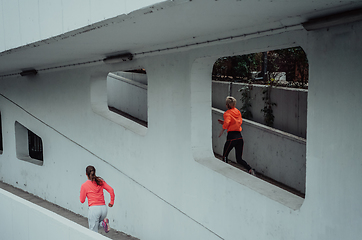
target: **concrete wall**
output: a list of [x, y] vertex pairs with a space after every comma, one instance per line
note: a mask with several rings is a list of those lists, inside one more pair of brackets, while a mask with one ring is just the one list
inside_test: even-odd
[[[361, 148], [362, 136], [361, 110], [362, 96], [360, 91], [362, 84], [359, 68], [361, 60], [362, 48], [360, 42], [362, 38], [362, 23], [358, 23], [329, 28], [310, 33], [309, 40], [310, 79], [308, 101], [307, 172], [307, 189], [310, 199], [315, 199], [307, 210], [311, 215], [311, 221], [306, 226], [307, 231], [314, 233], [315, 238], [319, 237], [335, 239], [353, 239], [362, 235], [362, 230], [359, 224], [362, 220], [362, 210], [359, 206], [362, 193], [360, 186], [362, 179], [362, 152]], [[346, 176], [344, 169], [348, 169], [348, 176]], [[344, 74], [344, 70], [349, 71]], [[320, 225], [321, 221], [325, 223]]]
[[24, 239], [33, 240], [39, 239], [66, 240], [108, 240], [109, 238], [89, 230], [88, 229], [54, 213], [0, 189], [0, 201], [2, 205], [0, 209], [0, 214], [3, 220], [0, 225], [1, 239], [12, 240]]
[[117, 72], [113, 72], [113, 74], [114, 74], [121, 77], [134, 81], [140, 83], [144, 85], [147, 85], [147, 74], [142, 73], [128, 72], [119, 71]]
[[148, 109], [147, 98], [147, 76], [144, 74], [139, 74], [133, 73], [127, 74], [123, 73], [118, 75], [114, 74], [109, 74], [107, 78], [107, 96], [108, 106], [113, 107], [124, 112], [133, 116], [134, 117], [147, 122], [148, 120], [147, 107]]
[[[275, 117], [273, 127], [280, 130], [296, 135], [296, 136], [306, 138], [307, 126], [307, 102], [308, 90], [276, 87], [271, 90], [271, 98], [272, 102], [278, 104], [273, 107], [273, 113]], [[216, 81], [213, 81], [213, 103], [212, 101], [213, 107], [223, 110], [226, 110], [225, 101], [226, 96], [231, 95], [237, 99], [237, 108], [241, 108], [243, 104], [241, 100], [241, 94], [240, 90], [246, 85], [242, 83], [232, 83]], [[264, 108], [263, 93], [264, 85], [253, 85], [251, 92], [251, 111], [253, 115], [253, 121], [263, 124], [265, 124], [263, 112], [260, 110]]]
[[[42, 1], [32, 0], [22, 0], [16, 1], [0, 0], [0, 13], [1, 17], [0, 26], [0, 35], [7, 36], [0, 38], [0, 52], [56, 36], [100, 21], [109, 18], [115, 17], [119, 15], [126, 14], [136, 10], [162, 1], [158, 0], [107, 0], [107, 2], [93, 0], [83, 1], [61, 0], [63, 1], [53, 0]], [[16, 14], [14, 14], [14, 9], [17, 9]]]
[[[95, 165], [98, 175], [102, 176], [116, 191], [116, 205], [108, 212], [113, 227], [143, 240], [156, 239], [265, 239], [269, 240], [292, 239], [330, 240], [355, 239], [361, 236], [362, 211], [360, 207], [362, 174], [361, 129], [362, 113], [359, 109], [362, 102], [360, 74], [362, 23], [355, 23], [311, 32], [295, 31], [246, 40], [232, 40], [204, 46], [196, 46], [190, 51], [159, 53], [112, 66], [101, 65], [87, 66], [44, 72], [32, 78], [14, 76], [2, 79], [0, 83], [0, 106], [3, 128], [4, 151], [0, 158], [0, 180], [30, 192], [82, 215], [86, 215], [87, 207], [79, 202], [78, 196], [81, 183], [86, 180], [84, 170], [89, 163]], [[301, 45], [307, 53], [310, 65], [308, 104], [308, 134], [307, 139], [306, 198], [302, 199], [252, 176], [229, 166], [214, 158], [212, 150], [211, 72], [213, 64], [218, 57], [282, 48]], [[106, 74], [119, 70], [134, 69], [141, 66], [148, 70], [148, 130], [111, 113], [107, 109]], [[44, 165], [40, 166], [17, 159], [16, 154], [14, 126], [16, 120], [42, 138], [44, 145]]]

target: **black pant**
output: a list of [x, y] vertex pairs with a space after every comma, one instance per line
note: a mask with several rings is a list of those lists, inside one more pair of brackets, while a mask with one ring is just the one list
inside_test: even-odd
[[251, 168], [248, 164], [247, 162], [242, 159], [243, 147], [244, 142], [242, 137], [241, 132], [235, 131], [229, 131], [227, 135], [227, 140], [224, 146], [223, 153], [223, 160], [227, 162], [227, 159], [230, 152], [233, 148], [235, 148], [235, 152], [237, 163], [241, 165], [247, 169], [248, 172]]

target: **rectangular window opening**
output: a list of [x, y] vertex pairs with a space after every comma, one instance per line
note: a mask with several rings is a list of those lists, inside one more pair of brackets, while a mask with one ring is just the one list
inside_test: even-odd
[[3, 141], [2, 130], [2, 126], [1, 111], [0, 113], [0, 154], [4, 153], [3, 152]]
[[18, 122], [15, 122], [16, 147], [16, 150], [17, 158], [37, 165], [43, 165], [43, 146], [42, 139], [37, 135], [35, 133], [28, 129]]
[[38, 160], [43, 161], [43, 152], [42, 139], [31, 131], [29, 129], [28, 131], [28, 139], [29, 145], [28, 143], [29, 155], [30, 157]]
[[147, 74], [145, 69], [136, 69], [134, 70], [124, 71], [120, 71], [109, 73], [107, 77], [107, 102], [109, 110], [147, 128], [148, 126], [148, 114], [147, 91]]
[[[226, 132], [219, 138], [218, 136], [222, 128], [217, 119], [223, 119], [223, 113], [228, 110], [226, 106], [226, 96], [233, 96], [237, 101], [235, 106], [242, 114], [243, 122], [241, 126], [244, 145], [242, 158], [256, 171], [256, 176], [261, 179], [303, 198], [305, 197], [306, 155], [306, 150], [308, 75], [308, 60], [305, 53], [301, 47], [282, 49], [272, 51], [235, 56], [220, 57], [213, 66], [212, 80], [212, 122], [213, 126], [212, 139], [213, 150], [216, 158], [223, 160], [224, 145], [226, 141]], [[247, 170], [236, 162], [235, 149], [233, 149], [228, 156], [228, 164], [243, 171]]]

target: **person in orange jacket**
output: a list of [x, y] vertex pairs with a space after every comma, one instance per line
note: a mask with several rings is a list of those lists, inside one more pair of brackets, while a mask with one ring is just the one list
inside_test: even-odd
[[115, 198], [114, 189], [108, 185], [104, 180], [96, 175], [96, 169], [92, 166], [87, 166], [86, 170], [86, 174], [88, 178], [86, 182], [81, 185], [80, 196], [80, 202], [84, 203], [86, 198], [88, 198], [88, 204], [89, 208], [88, 213], [88, 219], [89, 229], [94, 230], [92, 231], [98, 232], [98, 227], [103, 227], [106, 233], [110, 230], [108, 217], [106, 219], [107, 213], [107, 207], [105, 204], [103, 189], [104, 189], [109, 193], [111, 197], [110, 202], [108, 205], [109, 207], [113, 207]]
[[242, 128], [241, 129], [242, 120], [242, 116], [239, 110], [235, 107], [236, 103], [236, 99], [229, 95], [226, 99], [226, 106], [228, 109], [223, 115], [224, 120], [219, 119], [218, 122], [222, 125], [222, 129], [219, 135], [220, 138], [224, 131], [227, 130], [227, 140], [224, 145], [223, 154], [223, 161], [227, 163], [228, 161], [228, 156], [231, 150], [235, 147], [235, 152], [237, 163], [241, 165], [246, 168], [249, 173], [255, 176], [255, 171], [249, 165], [246, 161], [242, 159], [243, 147], [244, 143], [243, 138], [241, 134]]

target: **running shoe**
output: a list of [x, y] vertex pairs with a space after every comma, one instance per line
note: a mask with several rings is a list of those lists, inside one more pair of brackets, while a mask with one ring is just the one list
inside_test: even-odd
[[251, 175], [256, 176], [254, 169], [250, 169], [249, 172]]
[[110, 231], [109, 222], [108, 218], [105, 218], [102, 223], [103, 227], [105, 232], [108, 233]]

